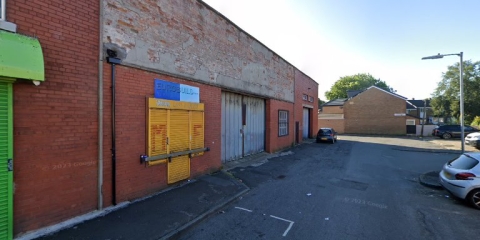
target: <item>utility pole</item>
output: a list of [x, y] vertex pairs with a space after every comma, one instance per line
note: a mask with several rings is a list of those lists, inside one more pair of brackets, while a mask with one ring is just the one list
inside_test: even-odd
[[424, 99], [423, 114], [422, 119], [421, 134], [422, 139], [424, 135], [424, 128], [426, 116], [426, 103], [427, 99]]

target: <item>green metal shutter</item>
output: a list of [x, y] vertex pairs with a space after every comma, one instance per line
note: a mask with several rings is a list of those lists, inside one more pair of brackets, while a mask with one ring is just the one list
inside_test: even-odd
[[12, 223], [13, 215], [13, 200], [12, 191], [13, 171], [9, 171], [8, 162], [13, 159], [13, 145], [12, 143], [13, 139], [12, 130], [13, 126], [12, 121], [12, 116], [13, 112], [12, 107], [12, 84], [8, 83], [0, 82], [0, 239], [12, 239], [13, 221]]

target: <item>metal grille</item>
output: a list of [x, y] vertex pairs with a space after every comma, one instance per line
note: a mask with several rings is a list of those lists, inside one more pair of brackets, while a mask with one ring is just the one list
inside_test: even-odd
[[279, 113], [279, 136], [284, 136], [288, 135], [288, 111], [280, 110]]

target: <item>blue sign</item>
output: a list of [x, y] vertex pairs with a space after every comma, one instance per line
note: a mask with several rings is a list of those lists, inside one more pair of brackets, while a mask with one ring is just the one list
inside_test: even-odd
[[154, 79], [154, 97], [169, 100], [181, 101], [199, 103], [199, 88], [187, 85], [175, 83], [157, 79]]

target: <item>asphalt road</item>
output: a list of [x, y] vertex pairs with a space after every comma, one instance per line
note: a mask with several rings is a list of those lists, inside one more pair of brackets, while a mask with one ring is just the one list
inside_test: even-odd
[[272, 159], [262, 165], [236, 168], [229, 171], [252, 189], [241, 198], [183, 233], [179, 239], [335, 239], [477, 239], [480, 234], [480, 211], [474, 209], [449, 195], [446, 191], [427, 188], [419, 184], [418, 177], [422, 173], [440, 169], [445, 162], [458, 154], [444, 149], [430, 142], [416, 139], [377, 137], [341, 136], [336, 144], [323, 143], [303, 144], [292, 149], [288, 154]]

